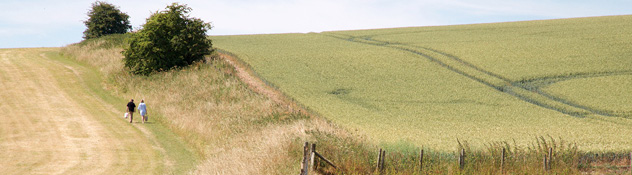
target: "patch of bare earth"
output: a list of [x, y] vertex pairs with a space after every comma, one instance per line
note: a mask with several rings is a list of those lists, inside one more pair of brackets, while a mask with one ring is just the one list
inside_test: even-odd
[[53, 51], [57, 49], [0, 49], [0, 174], [157, 174], [163, 172], [168, 161], [159, 159], [161, 148], [156, 148], [155, 138], [141, 127], [131, 125], [116, 117], [123, 117], [111, 106], [105, 105], [88, 93], [82, 85], [81, 80], [76, 74], [80, 73], [72, 68], [46, 58], [42, 52]]

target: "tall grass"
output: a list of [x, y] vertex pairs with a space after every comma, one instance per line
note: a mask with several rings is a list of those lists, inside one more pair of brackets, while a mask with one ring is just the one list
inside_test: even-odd
[[105, 75], [104, 88], [116, 96], [127, 99], [132, 98], [137, 100], [144, 99], [149, 109], [149, 122], [157, 122], [165, 125], [182, 137], [204, 158], [193, 172], [197, 174], [291, 174], [298, 171], [299, 167], [295, 166], [300, 158], [298, 154], [292, 154], [297, 148], [289, 147], [309, 138], [308, 131], [320, 131], [332, 134], [345, 132], [320, 119], [286, 109], [287, 104], [280, 104], [261, 94], [255, 92], [237, 78], [234, 68], [216, 55], [210, 57], [205, 63], [201, 62], [189, 67], [171, 71], [155, 73], [149, 76], [137, 76], [127, 73], [124, 69], [120, 52], [126, 41], [127, 35], [112, 35], [104, 38], [89, 40], [62, 48], [62, 53], [79, 61], [84, 62], [97, 68]]
[[[379, 174], [375, 170], [378, 149], [383, 148], [387, 151], [385, 170], [385, 174], [419, 174], [418, 160], [419, 148], [409, 141], [402, 141], [390, 144], [376, 145], [364, 135], [346, 131], [319, 117], [287, 108], [288, 104], [280, 103], [252, 90], [236, 76], [237, 71], [220, 56], [213, 55], [204, 63], [198, 63], [190, 67], [164, 72], [156, 73], [146, 77], [131, 75], [123, 69], [120, 52], [125, 42], [126, 35], [117, 35], [106, 38], [90, 40], [63, 48], [61, 53], [98, 68], [106, 77], [102, 85], [111, 93], [122, 98], [144, 99], [149, 108], [150, 121], [163, 124], [185, 139], [199, 153], [203, 159], [191, 173], [198, 174], [295, 174], [299, 172], [303, 141], [308, 141], [317, 144], [318, 151], [337, 165], [337, 170], [321, 162], [317, 172], [324, 174]], [[492, 142], [482, 147], [472, 147], [469, 143], [452, 141], [455, 146], [452, 152], [430, 147], [425, 149], [423, 174], [499, 174], [499, 150], [506, 147], [507, 153], [505, 173], [514, 174], [536, 174], [545, 173], [541, 166], [541, 159], [547, 147], [554, 147], [553, 169], [546, 173], [559, 174], [572, 174], [606, 168], [612, 172], [620, 172], [615, 168], [625, 162], [623, 154], [609, 153], [619, 157], [603, 158], [609, 154], [596, 155], [579, 151], [575, 145], [566, 143], [558, 139], [539, 137], [529, 146], [514, 143], [500, 142]], [[462, 170], [458, 169], [456, 154], [459, 148], [466, 148], [466, 167]]]
[[[420, 148], [406, 142], [381, 146], [386, 152], [384, 169], [381, 174], [508, 174], [619, 174], [629, 172], [629, 154], [621, 152], [617, 153], [598, 153], [579, 151], [575, 143], [569, 143], [559, 138], [537, 136], [529, 146], [522, 146], [514, 142], [493, 142], [485, 145], [484, 149], [473, 149], [467, 141], [455, 141], [459, 145], [451, 152], [424, 148], [424, 155], [423, 168], [419, 164]], [[380, 174], [376, 169], [378, 147], [352, 140], [346, 140], [328, 136], [324, 134], [314, 134], [320, 142], [316, 150], [324, 150], [325, 154], [334, 152], [333, 162], [342, 163], [341, 169], [334, 169], [321, 162], [319, 172], [323, 174]], [[548, 154], [549, 148], [552, 148], [552, 157], [549, 170], [545, 169], [543, 159]], [[465, 164], [462, 170], [459, 166], [458, 157], [460, 149], [465, 149]], [[502, 149], [505, 149], [505, 159], [501, 170]]]
[[[472, 149], [467, 142], [458, 142], [459, 146], [455, 148], [453, 152], [449, 152], [425, 148], [424, 155], [423, 168], [419, 164], [419, 156], [421, 148], [405, 142], [380, 147], [386, 151], [385, 164], [382, 173], [387, 174], [501, 174], [501, 154], [503, 147], [506, 151], [503, 172], [509, 174], [577, 174], [587, 171], [588, 164], [599, 162], [595, 159], [588, 160], [584, 158], [590, 154], [579, 151], [574, 144], [566, 143], [559, 139], [539, 137], [534, 139], [533, 145], [527, 146], [520, 146], [515, 143], [501, 142], [495, 142], [487, 144], [484, 149]], [[331, 153], [345, 155], [332, 157], [332, 161], [343, 164], [340, 169], [334, 169], [321, 162], [319, 172], [326, 174], [379, 174], [376, 167], [378, 147], [372, 146], [352, 140], [343, 140], [323, 134], [314, 134], [319, 141], [317, 150], [323, 150], [324, 154]], [[551, 169], [545, 170], [543, 166], [543, 158], [548, 152], [548, 148], [553, 148]], [[458, 158], [458, 153], [460, 149], [465, 149], [465, 165], [463, 169], [459, 169]], [[619, 156], [619, 161], [628, 159]], [[591, 166], [590, 170], [598, 170]]]

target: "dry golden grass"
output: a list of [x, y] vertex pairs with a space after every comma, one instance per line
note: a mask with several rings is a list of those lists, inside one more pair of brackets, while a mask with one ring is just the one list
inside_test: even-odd
[[[233, 66], [223, 59], [210, 59], [205, 63], [199, 63], [187, 68], [173, 71], [156, 73], [146, 77], [132, 75], [123, 71], [121, 46], [108, 47], [112, 41], [107, 38], [99, 40], [90, 40], [63, 48], [62, 53], [98, 68], [107, 77], [104, 86], [116, 96], [124, 98], [144, 99], [147, 105], [150, 122], [157, 121], [165, 124], [191, 144], [204, 158], [192, 173], [197, 174], [291, 174], [299, 171], [299, 156], [296, 151], [301, 147], [290, 147], [311, 138], [308, 133], [319, 132], [347, 136], [346, 132], [319, 118], [308, 116], [306, 112], [299, 113], [294, 107], [288, 108], [288, 106], [298, 106], [289, 100], [272, 99], [263, 93], [253, 91], [255, 84], [244, 84], [236, 74], [245, 72], [237, 72]], [[266, 85], [258, 81], [260, 87]]]
[[[72, 55], [76, 60], [87, 63], [98, 68], [102, 72], [109, 75], [110, 74], [120, 71], [123, 66], [122, 57], [120, 53], [123, 49], [119, 47], [102, 47], [104, 45], [109, 41], [105, 40], [92, 40], [91, 42], [87, 42], [82, 46], [76, 45], [72, 45], [62, 48], [62, 52], [69, 55]], [[101, 47], [103, 48], [97, 49], [84, 49], [87, 48], [97, 48]]]

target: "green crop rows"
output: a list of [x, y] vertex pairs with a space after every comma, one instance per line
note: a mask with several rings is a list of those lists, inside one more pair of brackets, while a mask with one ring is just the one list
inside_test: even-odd
[[527, 145], [537, 136], [548, 135], [578, 144], [580, 149], [589, 151], [628, 150], [632, 148], [632, 140], [623, 137], [632, 133], [632, 16], [603, 17], [453, 26], [404, 28], [301, 34], [252, 35], [240, 36], [213, 36], [214, 43], [218, 48], [231, 52], [250, 65], [262, 77], [296, 100], [329, 119], [378, 143], [408, 142], [440, 150], [454, 150], [457, 139], [480, 145], [496, 141], [514, 141], [520, 145]]

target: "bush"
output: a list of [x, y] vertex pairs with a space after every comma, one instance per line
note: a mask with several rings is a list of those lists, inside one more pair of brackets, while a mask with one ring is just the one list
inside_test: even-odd
[[131, 26], [129, 20], [129, 16], [125, 13], [121, 12], [117, 7], [111, 4], [104, 2], [98, 1], [92, 4], [92, 9], [88, 13], [89, 20], [83, 22], [87, 28], [84, 32], [83, 38], [86, 39], [96, 38], [107, 35], [112, 34], [121, 34], [125, 33], [131, 29]]
[[155, 71], [164, 71], [169, 70], [175, 67], [185, 67], [197, 61], [203, 60], [204, 56], [212, 52], [211, 45], [211, 40], [207, 38], [206, 32], [211, 29], [211, 24], [203, 21], [197, 18], [191, 18], [187, 15], [192, 9], [184, 5], [180, 5], [174, 2], [163, 11], [157, 12], [151, 15], [143, 26], [141, 30], [133, 34], [129, 41], [130, 45], [123, 51], [125, 67], [129, 68], [132, 73], [136, 74], [147, 75]]

